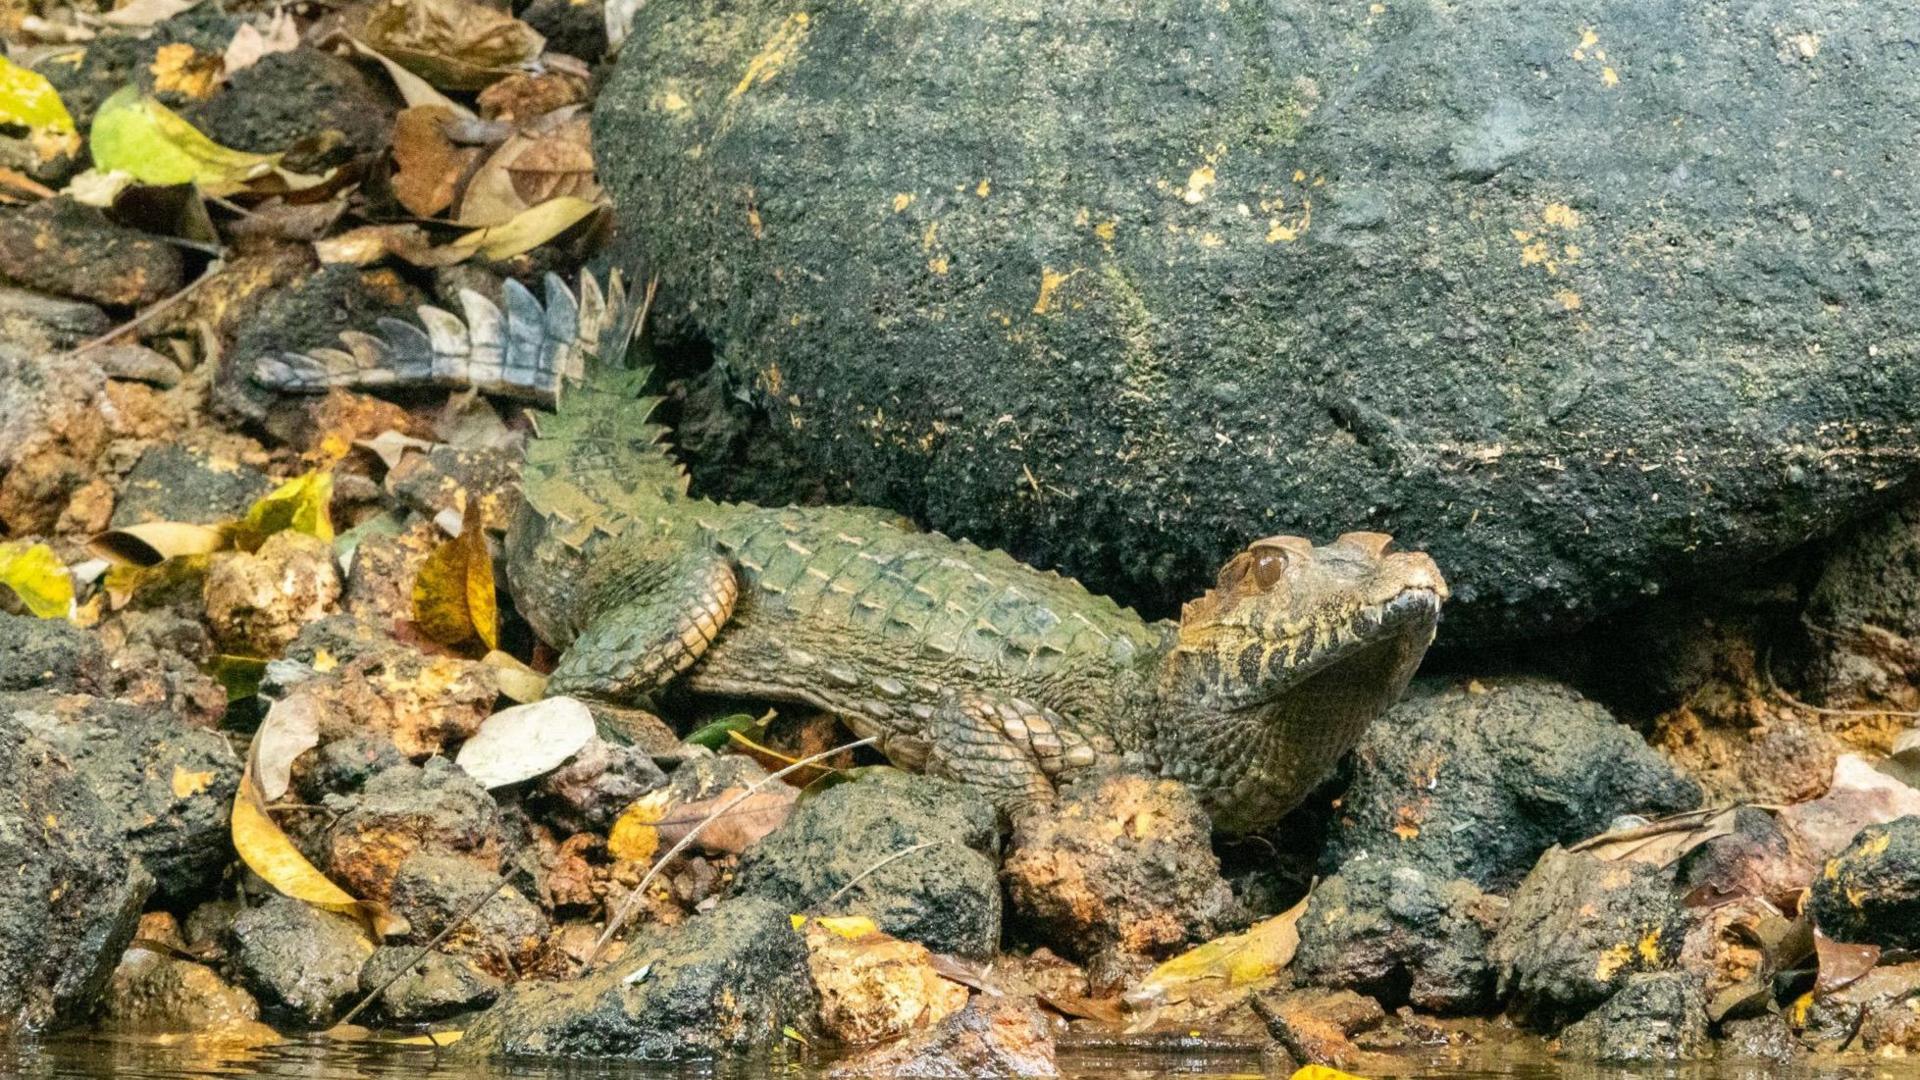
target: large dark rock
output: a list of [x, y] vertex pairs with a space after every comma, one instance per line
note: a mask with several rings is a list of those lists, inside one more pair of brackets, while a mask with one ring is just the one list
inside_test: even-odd
[[1907, 816], [1883, 825], [1872, 825], [1862, 829], [1845, 851], [1827, 862], [1823, 872], [1814, 878], [1810, 899], [1815, 920], [1826, 935], [1839, 941], [1876, 944], [1885, 947], [1910, 950], [1920, 948], [1920, 817]]
[[1380, 528], [1433, 552], [1455, 585], [1455, 638], [1570, 626], [1670, 582], [1711, 573], [1835, 527], [1912, 467], [1920, 372], [1913, 359], [1920, 150], [1909, 137], [1920, 91], [1900, 57], [1920, 32], [1920, 9], [1777, 0], [1728, 9], [1634, 0], [1595, 10], [1574, 0], [1330, 5], [1316, 0], [893, 4], [702, 0], [646, 6], [594, 111], [597, 157], [634, 247], [664, 277], [663, 326], [705, 335], [839, 496], [889, 506], [1163, 604], [1198, 589], [1225, 555], [1262, 534]]
[[1486, 889], [1505, 890], [1517, 882], [1549, 846], [1577, 841], [1603, 831], [1614, 817], [1627, 813], [1659, 814], [1692, 808], [1700, 802], [1701, 790], [1599, 706], [1560, 684], [1538, 678], [1463, 683], [1417, 682], [1402, 702], [1368, 729], [1351, 760], [1351, 782], [1329, 838], [1325, 864], [1334, 868], [1362, 855], [1425, 868], [1440, 879], [1462, 877]]
[[276, 894], [257, 907], [246, 910], [234, 918], [232, 929], [237, 967], [246, 985], [268, 1005], [282, 1008], [308, 1024], [325, 1025], [358, 991], [362, 965], [374, 953], [374, 945], [355, 920]]
[[61, 619], [43, 619], [0, 612], [0, 693], [35, 689], [85, 693], [97, 692], [107, 678], [107, 659], [98, 638]]
[[[772, 899], [794, 913], [867, 915], [886, 933], [941, 951], [986, 958], [998, 949], [1002, 914], [1001, 888], [995, 866], [998, 832], [994, 809], [971, 788], [924, 776], [885, 773], [833, 788], [802, 803], [787, 823], [747, 852], [738, 872], [739, 893]], [[895, 856], [926, 843], [911, 855]]]
[[26, 692], [0, 695], [0, 710], [60, 752], [104, 807], [107, 837], [140, 860], [162, 893], [173, 899], [191, 899], [209, 890], [232, 855], [228, 835], [230, 807], [241, 776], [241, 763], [224, 735], [187, 725], [164, 709], [126, 704], [83, 695]]
[[122, 841], [109, 811], [71, 762], [14, 716], [0, 708], [0, 786], [7, 794], [0, 804], [0, 945], [0, 1037], [49, 1029], [81, 1020], [96, 1002], [137, 926], [141, 909], [153, 887], [152, 878]]
[[1439, 881], [1420, 869], [1377, 860], [1364, 860], [1348, 865], [1318, 886], [1298, 924], [1299, 944], [1292, 970], [1303, 985], [1357, 990], [1391, 1007], [1409, 1004], [1437, 1015], [1486, 1012], [1494, 1002], [1495, 970], [1487, 949], [1504, 913], [1504, 903], [1463, 880]]
[[1594, 855], [1555, 849], [1548, 852], [1514, 894], [1507, 919], [1493, 940], [1489, 954], [1498, 970], [1498, 994], [1507, 999], [1510, 1015], [1530, 1026], [1552, 1030], [1579, 1018], [1623, 988], [1633, 975], [1669, 970], [1678, 957], [1687, 925], [1687, 914], [1673, 888], [1670, 872], [1646, 863], [1602, 860]]
[[780, 1038], [782, 1026], [809, 1027], [815, 999], [803, 940], [783, 906], [763, 900], [741, 898], [673, 928], [662, 929], [633, 943], [619, 961], [574, 982], [518, 984], [468, 1028], [458, 1053], [479, 1056], [543, 1055], [583, 1057], [670, 1058], [763, 1047]]

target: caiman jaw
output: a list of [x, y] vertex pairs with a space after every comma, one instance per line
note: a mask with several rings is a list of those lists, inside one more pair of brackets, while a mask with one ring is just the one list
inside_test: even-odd
[[1298, 537], [1274, 537], [1251, 545], [1222, 568], [1217, 587], [1187, 606], [1160, 682], [1162, 769], [1194, 785], [1222, 830], [1243, 831], [1272, 822], [1327, 776], [1372, 720], [1397, 700], [1430, 644], [1448, 588], [1428, 555], [1389, 552], [1390, 539], [1378, 533], [1350, 533], [1320, 548]]

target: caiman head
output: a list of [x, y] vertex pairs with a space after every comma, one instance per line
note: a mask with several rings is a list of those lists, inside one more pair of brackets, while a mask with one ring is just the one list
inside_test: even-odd
[[1425, 553], [1394, 553], [1385, 534], [1355, 532], [1320, 547], [1291, 535], [1258, 540], [1225, 564], [1214, 589], [1186, 605], [1161, 664], [1154, 693], [1154, 743], [1163, 772], [1193, 786], [1221, 832], [1247, 832], [1272, 824], [1324, 780], [1369, 724], [1400, 697], [1431, 642], [1447, 587], [1436, 565]]

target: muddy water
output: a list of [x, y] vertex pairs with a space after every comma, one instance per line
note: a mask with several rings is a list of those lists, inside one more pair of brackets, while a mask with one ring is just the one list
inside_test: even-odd
[[[747, 1080], [770, 1077], [810, 1080], [820, 1074], [819, 1064], [787, 1059], [661, 1066], [620, 1063], [537, 1062], [486, 1064], [452, 1061], [427, 1048], [320, 1041], [290, 1042], [266, 1049], [241, 1052], [101, 1041], [67, 1040], [34, 1047], [0, 1047], [0, 1077], [36, 1080], [172, 1080], [191, 1077], [263, 1077], [281, 1080], [547, 1080]], [[1407, 1058], [1397, 1072], [1370, 1071], [1370, 1075], [1465, 1080], [1500, 1078], [1512, 1080], [1680, 1078], [1684, 1080], [1763, 1080], [1771, 1076], [1855, 1080], [1920, 1076], [1920, 1064], [1862, 1062], [1793, 1069], [1750, 1063], [1691, 1066], [1684, 1069], [1605, 1069], [1557, 1063], [1535, 1049], [1508, 1048], [1468, 1057]], [[1062, 1054], [1062, 1072], [1071, 1080], [1178, 1078], [1182, 1080], [1255, 1080], [1263, 1075], [1259, 1055], [1232, 1051], [1149, 1054], [1081, 1050]]]

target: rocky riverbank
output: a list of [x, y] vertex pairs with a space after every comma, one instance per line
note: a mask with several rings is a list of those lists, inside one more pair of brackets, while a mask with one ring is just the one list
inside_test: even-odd
[[[997, 0], [907, 35], [912, 3], [855, 31], [842, 4], [768, 22], [765, 4], [651, 3], [614, 72], [602, 5], [400, 0], [452, 22], [283, 23], [267, 9], [162, 11], [141, 0], [115, 26], [93, 11], [0, 18], [23, 39], [0, 76], [0, 646], [0, 1039], [68, 1033], [250, 1047], [305, 1033], [426, 1042], [462, 1055], [657, 1058], [775, 1052], [851, 1075], [1053, 1075], [1067, 1049], [1221, 1045], [1365, 1074], [1429, 1053], [1529, 1046], [1583, 1062], [1874, 1060], [1920, 1052], [1920, 547], [1900, 285], [1915, 220], [1885, 116], [1912, 96], [1874, 47], [1896, 33], [1833, 5], [1673, 30], [1630, 3], [1618, 28], [1485, 6], [1458, 26], [1427, 10], [1234, 18], [1172, 3], [1161, 36], [1070, 2], [1029, 27]], [[1010, 818], [970, 787], [897, 769], [818, 709], [664, 693], [640, 710], [545, 693], [557, 657], [519, 614], [499, 563], [531, 421], [515, 396], [420, 384], [276, 395], [253, 378], [257, 362], [395, 324], [424, 302], [524, 317], [521, 291], [613, 253], [650, 255], [661, 272], [660, 392], [698, 491], [815, 501], [863, 494], [1095, 576], [1149, 608], [1276, 522], [1394, 527], [1436, 552], [1462, 598], [1425, 673], [1299, 810], [1258, 835], [1224, 837], [1181, 783], [1113, 770], [1075, 780], [1050, 804]], [[101, 113], [203, 163], [190, 184], [137, 178], [101, 199]], [[1750, 119], [1762, 96], [1804, 140], [1695, 135], [1673, 118], [1702, 102]], [[1141, 63], [1221, 106], [1208, 136], [1175, 83], [1138, 81], [1097, 118], [1074, 103]], [[1037, 51], [1053, 66], [1016, 123], [989, 101]], [[390, 381], [414, 354], [357, 339], [340, 355]], [[1249, 44], [1285, 22], [1298, 72]], [[1114, 427], [1056, 418], [1117, 399]], [[618, 201], [602, 205], [587, 112]], [[969, 140], [1012, 132], [1023, 152], [1000, 157]], [[1172, 181], [1140, 187], [1126, 170], [1150, 158]], [[1101, 167], [1082, 175], [1049, 155], [1064, 145]], [[21, 104], [44, 83], [66, 121]], [[886, 42], [927, 46], [890, 68]]]

